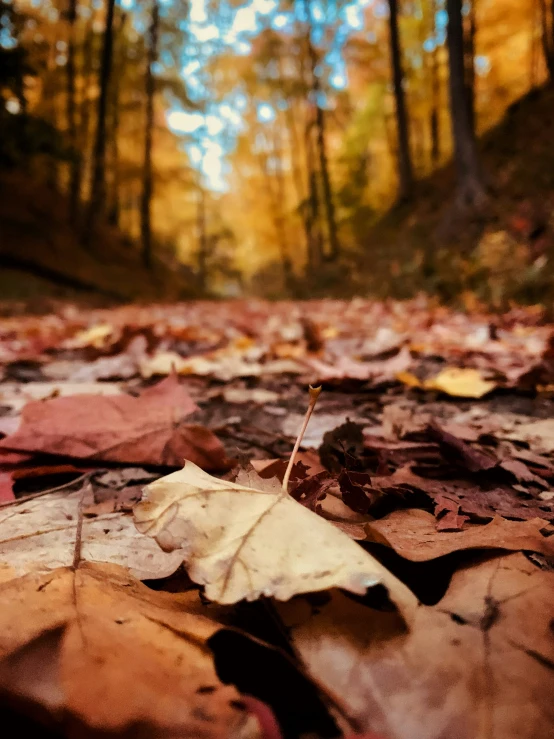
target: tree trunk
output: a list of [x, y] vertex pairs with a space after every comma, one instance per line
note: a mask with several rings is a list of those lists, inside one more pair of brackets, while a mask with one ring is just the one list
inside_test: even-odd
[[79, 204], [79, 155], [77, 141], [76, 102], [76, 64], [77, 0], [70, 0], [67, 13], [68, 27], [67, 54], [67, 108], [66, 112], [68, 140], [71, 152], [69, 187], [69, 215], [71, 223], [75, 224], [77, 219]]
[[[286, 223], [284, 214], [285, 200], [285, 185], [282, 161], [282, 146], [279, 131], [279, 123], [274, 126], [272, 145], [267, 147], [267, 151], [259, 151], [259, 159], [265, 182], [265, 188], [267, 193], [278, 246], [283, 274], [283, 279], [286, 290], [292, 295], [294, 288], [292, 266], [288, 250]], [[268, 159], [269, 154], [275, 163], [275, 178], [269, 172]], [[272, 186], [275, 180], [276, 187]]]
[[471, 124], [465, 81], [463, 24], [462, 17], [462, 0], [447, 0], [448, 24], [448, 35], [450, 110], [454, 140], [455, 159], [457, 171], [458, 204], [463, 207], [480, 209], [488, 200], [478, 153], [474, 129]]
[[549, 11], [545, 0], [539, 0], [541, 17], [541, 34], [543, 50], [546, 65], [548, 70], [550, 82], [554, 84], [554, 0], [552, 2], [550, 10], [550, 23], [549, 20]]
[[408, 114], [406, 104], [404, 88], [404, 76], [402, 66], [398, 21], [398, 0], [389, 0], [389, 25], [390, 47], [396, 114], [398, 146], [399, 201], [406, 201], [410, 199], [413, 193], [413, 168], [410, 151]]
[[309, 24], [306, 41], [311, 68], [312, 102], [315, 107], [315, 120], [316, 138], [323, 195], [329, 242], [329, 252], [328, 256], [330, 260], [337, 260], [341, 250], [338, 234], [333, 196], [328, 164], [328, 159], [326, 147], [326, 125], [325, 112], [321, 104], [322, 89], [317, 72], [318, 61], [316, 52], [311, 40], [311, 31], [313, 24], [310, 0], [303, 0]]
[[[298, 206], [297, 211], [303, 227], [305, 238], [305, 251], [309, 263], [309, 256], [311, 252], [312, 236], [309, 217], [305, 207], [306, 191], [301, 171], [299, 160], [301, 153], [300, 141], [298, 133], [294, 112], [292, 105], [292, 101], [288, 101], [286, 106], [285, 113], [288, 135], [289, 154], [290, 158], [292, 178], [295, 187]], [[280, 56], [279, 61], [280, 84], [282, 88], [285, 88], [284, 82], [285, 76], [283, 68], [283, 60]], [[304, 73], [303, 66], [301, 63], [300, 72], [300, 76], [303, 81]]]
[[152, 145], [154, 121], [154, 100], [155, 84], [153, 67], [157, 60], [158, 50], [159, 10], [158, 0], [153, 0], [152, 15], [148, 38], [148, 47], [146, 77], [146, 120], [144, 154], [143, 181], [141, 204], [141, 234], [143, 263], [146, 267], [150, 267], [152, 260], [151, 204], [153, 188], [152, 165]]
[[306, 166], [308, 182], [308, 200], [306, 206], [306, 212], [309, 224], [309, 229], [312, 236], [310, 244], [311, 249], [309, 256], [308, 265], [311, 270], [316, 270], [320, 267], [323, 260], [323, 242], [320, 224], [319, 209], [320, 211], [319, 196], [317, 185], [317, 176], [315, 168], [312, 135], [312, 123], [309, 119], [306, 124], [305, 133]]
[[200, 174], [198, 177], [198, 193], [197, 216], [198, 259], [198, 280], [199, 286], [202, 292], [206, 291], [207, 279], [208, 243], [207, 232], [206, 201], [206, 195], [200, 179]]
[[98, 100], [96, 130], [92, 160], [92, 172], [90, 198], [86, 231], [84, 237], [85, 245], [89, 247], [98, 218], [104, 211], [106, 182], [105, 171], [106, 147], [106, 116], [108, 93], [112, 68], [113, 36], [113, 24], [115, 0], [107, 0], [105, 25], [100, 68], [99, 73], [99, 86], [100, 90]]
[[554, 0], [550, 0], [550, 48], [552, 59], [552, 73], [550, 77], [553, 83], [554, 81]]
[[[56, 72], [57, 70], [56, 57], [58, 53], [56, 47], [55, 41], [48, 44], [48, 49], [46, 61], [46, 68], [43, 80], [43, 90], [42, 97], [49, 107], [45, 111], [45, 117], [52, 126], [56, 129], [60, 129], [60, 117], [57, 103], [58, 93]], [[60, 170], [58, 157], [54, 156], [51, 159], [47, 175], [47, 185], [55, 191], [59, 191], [60, 187]]]
[[306, 206], [306, 192], [298, 160], [301, 151], [299, 138], [294, 117], [293, 111], [289, 104], [286, 110], [287, 126], [289, 137], [289, 150], [291, 165], [292, 175], [298, 203], [298, 214], [301, 220], [305, 236], [305, 245], [308, 264], [310, 261], [310, 255], [313, 251], [312, 244], [312, 235], [310, 218]]
[[475, 47], [476, 25], [475, 8], [477, 0], [471, 0], [464, 31], [464, 57], [465, 77], [466, 93], [471, 126], [474, 131], [476, 130], [475, 101]]
[[110, 167], [112, 175], [111, 190], [109, 201], [108, 220], [113, 226], [119, 226], [120, 216], [120, 173], [119, 150], [120, 104], [121, 81], [125, 70], [125, 43], [124, 33], [127, 16], [125, 13], [121, 13], [117, 30], [118, 41], [117, 58], [115, 64], [118, 72], [113, 81], [112, 88], [111, 111], [110, 152]]
[[90, 137], [91, 101], [89, 97], [89, 90], [92, 84], [93, 62], [94, 20], [94, 14], [92, 2], [88, 6], [90, 13], [89, 19], [84, 33], [83, 48], [83, 57], [81, 74], [83, 79], [82, 96], [79, 102], [80, 114], [80, 119], [78, 133], [78, 149], [76, 161], [77, 166], [76, 181], [77, 201], [81, 202], [83, 198], [82, 188], [83, 184], [84, 163], [90, 148]]
[[439, 164], [441, 155], [440, 140], [440, 87], [439, 64], [439, 53], [436, 46], [432, 53], [431, 68], [431, 85], [432, 89], [431, 94], [432, 96], [430, 122], [431, 136], [431, 159], [435, 169]]

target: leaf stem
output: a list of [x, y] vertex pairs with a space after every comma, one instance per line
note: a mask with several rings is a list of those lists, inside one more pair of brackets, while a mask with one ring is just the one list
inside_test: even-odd
[[283, 492], [288, 493], [288, 484], [297, 453], [304, 435], [311, 416], [315, 407], [316, 403], [321, 391], [321, 386], [315, 388], [309, 385], [310, 402], [305, 415], [304, 420], [289, 460], [282, 483], [282, 488]]

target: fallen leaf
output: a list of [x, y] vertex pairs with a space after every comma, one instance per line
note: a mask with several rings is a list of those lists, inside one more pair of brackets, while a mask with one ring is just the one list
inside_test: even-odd
[[442, 370], [434, 377], [422, 381], [415, 375], [407, 371], [397, 373], [396, 378], [407, 386], [439, 391], [454, 397], [471, 398], [479, 399], [497, 387], [496, 382], [484, 380], [481, 373], [477, 370], [472, 368], [463, 368], [449, 367]]
[[339, 473], [342, 469], [346, 468], [350, 469], [354, 465], [358, 465], [364, 451], [364, 437], [361, 425], [348, 420], [346, 422], [330, 431], [325, 433], [322, 446], [319, 451], [322, 464], [331, 471]]
[[338, 477], [338, 481], [344, 503], [354, 511], [362, 514], [367, 513], [377, 497], [379, 497], [379, 491], [371, 487], [371, 479], [368, 473], [343, 470]]
[[434, 500], [439, 496], [443, 496], [459, 504], [461, 513], [469, 515], [471, 519], [482, 522], [491, 519], [498, 514], [510, 519], [525, 520], [536, 518], [543, 518], [549, 521], [554, 521], [554, 505], [540, 498], [538, 492], [532, 493], [525, 489], [519, 490], [515, 487], [504, 484], [490, 485], [481, 488], [475, 480], [457, 478], [441, 480], [424, 477], [415, 473], [408, 465], [397, 470], [391, 475], [372, 478], [372, 485], [387, 495], [403, 493], [408, 501], [410, 492], [421, 491]]
[[401, 556], [412, 561], [419, 562], [426, 561], [458, 551], [472, 549], [503, 549], [517, 551], [533, 551], [549, 556], [554, 556], [554, 541], [539, 533], [548, 526], [545, 521], [537, 518], [526, 521], [511, 521], [498, 516], [486, 525], [469, 525], [463, 531], [449, 532], [440, 532], [436, 529], [434, 516], [426, 511], [415, 509], [406, 509], [392, 512], [381, 519], [364, 524], [368, 540], [390, 546]]
[[448, 592], [436, 606], [418, 606], [408, 632], [399, 613], [374, 610], [335, 592], [330, 602], [313, 610], [301, 599], [276, 606], [291, 634], [292, 642], [312, 678], [330, 692], [359, 724], [362, 731], [371, 731], [396, 739], [532, 739], [551, 735], [553, 722], [551, 695], [554, 688], [554, 641], [552, 633], [554, 574], [534, 566], [518, 552], [465, 567], [454, 574]]
[[285, 359], [272, 361], [262, 364], [256, 361], [247, 361], [239, 354], [234, 354], [223, 351], [219, 353], [215, 352], [208, 356], [195, 356], [184, 358], [174, 352], [160, 352], [140, 362], [140, 372], [143, 377], [148, 378], [153, 376], [168, 375], [173, 371], [182, 375], [212, 376], [222, 381], [226, 381], [241, 377], [254, 377], [269, 374], [302, 374], [306, 368], [292, 360]]
[[429, 426], [427, 430], [432, 439], [438, 442], [440, 450], [447, 461], [454, 463], [463, 467], [471, 472], [477, 472], [491, 469], [498, 464], [498, 460], [490, 455], [488, 455], [475, 449], [469, 444], [458, 438], [452, 433], [433, 421]]
[[20, 418], [17, 416], [4, 416], [0, 418], [0, 435], [5, 436], [14, 433], [18, 430], [20, 423]]
[[481, 373], [477, 370], [470, 368], [446, 368], [433, 378], [426, 381], [425, 385], [426, 389], [437, 390], [456, 397], [475, 398], [480, 398], [495, 389], [496, 382], [484, 380]]
[[293, 481], [291, 475], [290, 494], [294, 499], [311, 510], [316, 511], [320, 503], [325, 497], [329, 489], [337, 484], [335, 478], [326, 471], [324, 471], [299, 480]]
[[138, 363], [136, 358], [126, 353], [108, 357], [101, 357], [91, 362], [87, 363], [73, 372], [70, 377], [71, 381], [76, 383], [83, 382], [92, 382], [103, 379], [110, 380], [115, 378], [120, 379], [127, 379], [133, 377], [138, 374]]
[[5, 502], [10, 501], [15, 499], [15, 496], [13, 492], [13, 485], [14, 481], [13, 476], [13, 472], [0, 471], [0, 502]]
[[122, 463], [180, 466], [185, 458], [189, 458], [208, 470], [226, 470], [228, 465], [223, 447], [211, 431], [200, 426], [185, 424], [184, 419], [198, 408], [175, 376], [170, 376], [158, 384], [146, 390], [137, 398], [127, 395], [100, 397], [95, 395], [55, 398], [42, 402], [31, 402], [23, 408], [21, 429], [0, 442], [1, 449], [31, 452], [42, 452], [81, 459], [111, 461]]
[[278, 402], [280, 398], [279, 394], [273, 391], [262, 388], [226, 388], [221, 393], [224, 399], [227, 403], [238, 404], [251, 402], [262, 405]]
[[141, 735], [160, 738], [251, 739], [262, 736], [258, 721], [240, 702], [240, 695], [233, 686], [225, 686], [219, 681], [206, 641], [221, 627], [209, 619], [187, 611], [188, 600], [197, 593], [180, 595], [152, 591], [128, 575], [125, 569], [112, 565], [82, 562], [76, 571], [69, 567], [58, 569], [46, 575], [30, 575], [0, 584], [2, 594], [0, 664], [0, 688], [4, 695], [46, 711], [54, 725], [71, 723], [76, 736], [134, 736], [140, 726]]
[[[0, 562], [9, 565], [17, 576], [33, 572], [45, 572], [72, 564], [75, 538], [75, 532], [82, 492], [78, 491], [73, 493], [61, 492], [50, 493], [32, 500], [22, 501], [0, 510]], [[106, 562], [128, 567], [138, 579], [155, 579], [169, 576], [180, 566], [182, 559], [177, 552], [165, 553], [150, 538], [142, 536], [136, 531], [131, 514], [117, 512], [97, 516], [83, 521], [82, 540], [82, 556], [88, 560]]]
[[[317, 449], [322, 445], [327, 434], [350, 422], [358, 422], [364, 420], [358, 418], [355, 413], [342, 413], [338, 414], [328, 413], [320, 413], [312, 417], [311, 421], [302, 440], [301, 448], [306, 449]], [[304, 416], [294, 413], [287, 416], [283, 423], [281, 428], [283, 435], [295, 438], [304, 421]]]
[[66, 346], [73, 348], [81, 348], [89, 346], [97, 348], [102, 348], [109, 342], [110, 338], [113, 334], [115, 329], [113, 325], [106, 323], [101, 323], [79, 332], [71, 339], [66, 342]]
[[[291, 479], [299, 478], [308, 475], [313, 475], [326, 470], [319, 461], [317, 453], [313, 450], [299, 451], [296, 456], [296, 460], [292, 468]], [[267, 479], [274, 477], [282, 481], [288, 464], [288, 459], [265, 459], [263, 460], [252, 460], [250, 464], [262, 478]]]
[[180, 551], [192, 580], [205, 586], [207, 598], [226, 605], [244, 599], [253, 600], [263, 595], [285, 600], [298, 593], [324, 590], [330, 587], [340, 587], [361, 594], [370, 586], [382, 583], [390, 589], [392, 598], [414, 602], [414, 595], [374, 559], [342, 532], [282, 492], [278, 480], [262, 480], [254, 471], [241, 475], [239, 484], [213, 478], [188, 461], [183, 469], [154, 482], [145, 488], [145, 500], [134, 508], [136, 528], [155, 539], [165, 551]]
[[376, 359], [372, 361], [358, 361], [345, 356], [338, 357], [331, 365], [314, 358], [305, 359], [306, 364], [316, 373], [317, 383], [324, 382], [329, 382], [347, 379], [366, 381], [370, 381], [375, 384], [393, 381], [398, 375], [406, 371], [412, 365], [413, 361], [408, 347], [403, 347], [396, 354], [386, 359]]
[[548, 418], [516, 426], [513, 431], [502, 434], [506, 438], [528, 442], [532, 448], [539, 452], [548, 453], [554, 452], [554, 419]]
[[465, 523], [469, 520], [469, 516], [460, 514], [460, 503], [450, 499], [442, 495], [437, 495], [434, 500], [435, 506], [436, 528], [438, 532], [451, 531], [461, 531]]
[[32, 400], [42, 400], [55, 397], [62, 397], [78, 395], [104, 395], [109, 396], [122, 394], [122, 389], [117, 383], [97, 382], [80, 383], [56, 381], [57, 382], [30, 382], [22, 385], [18, 384], [7, 383], [0, 385], [0, 404], [8, 406], [15, 411], [19, 411]]

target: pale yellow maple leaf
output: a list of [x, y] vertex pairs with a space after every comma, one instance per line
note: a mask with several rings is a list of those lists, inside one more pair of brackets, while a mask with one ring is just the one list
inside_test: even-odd
[[363, 548], [331, 523], [301, 505], [282, 490], [277, 480], [262, 480], [254, 472], [243, 474], [236, 484], [212, 477], [188, 461], [184, 468], [150, 484], [145, 490], [145, 499], [133, 509], [138, 530], [153, 537], [165, 551], [181, 550], [184, 562], [193, 581], [203, 585], [208, 599], [229, 605], [243, 599], [253, 600], [262, 596], [272, 596], [286, 601], [296, 594], [338, 587], [363, 595], [368, 587], [383, 583], [396, 603], [404, 606], [404, 613], [417, 603], [415, 596]]
[[477, 369], [465, 368], [447, 367], [435, 376], [425, 380], [421, 380], [411, 372], [397, 372], [396, 378], [409, 387], [417, 387], [429, 390], [439, 391], [454, 397], [462, 397], [479, 399], [494, 389], [498, 385], [493, 381], [485, 380]]

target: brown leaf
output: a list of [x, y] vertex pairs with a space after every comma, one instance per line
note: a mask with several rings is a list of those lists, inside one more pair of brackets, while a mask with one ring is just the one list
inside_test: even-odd
[[351, 421], [347, 421], [333, 430], [325, 433], [323, 443], [320, 449], [320, 458], [323, 465], [332, 472], [340, 472], [343, 468], [354, 469], [360, 464], [359, 459], [363, 453], [364, 447], [364, 438], [361, 425]]
[[28, 452], [42, 452], [76, 458], [134, 464], [146, 464], [170, 466], [180, 466], [187, 457], [205, 469], [215, 471], [229, 468], [223, 447], [210, 430], [200, 426], [185, 424], [184, 419], [198, 408], [175, 376], [170, 376], [158, 384], [146, 390], [137, 398], [127, 395], [102, 396], [90, 395], [56, 398], [42, 402], [32, 402], [25, 406], [22, 413], [22, 426], [17, 432], [0, 442], [0, 448]]
[[437, 531], [461, 531], [464, 524], [469, 520], [469, 516], [460, 515], [460, 504], [444, 496], [440, 495], [435, 498], [435, 509], [436, 525]]
[[0, 471], [0, 502], [5, 502], [10, 501], [15, 499], [15, 496], [13, 492], [13, 472]]
[[463, 467], [471, 472], [475, 472], [492, 469], [498, 463], [496, 459], [475, 449], [468, 444], [447, 431], [436, 423], [431, 423], [428, 428], [428, 432], [432, 438], [438, 442], [441, 451], [446, 459], [451, 462]]
[[331, 365], [314, 358], [306, 359], [305, 362], [311, 367], [317, 378], [317, 382], [330, 382], [351, 379], [369, 381], [375, 384], [394, 381], [397, 375], [407, 370], [413, 362], [410, 352], [406, 347], [402, 347], [398, 352], [389, 358], [363, 362], [344, 356], [339, 357]]
[[434, 516], [425, 511], [416, 509], [397, 510], [382, 518], [365, 525], [368, 540], [390, 546], [401, 556], [412, 561], [419, 562], [430, 560], [457, 551], [471, 549], [503, 549], [517, 551], [533, 551], [546, 555], [554, 555], [554, 540], [545, 537], [539, 532], [546, 527], [545, 521], [538, 519], [523, 521], [509, 521], [498, 516], [486, 525], [467, 525], [463, 531], [449, 532], [437, 531]]
[[528, 739], [551, 736], [553, 721], [551, 708], [554, 685], [554, 641], [552, 631], [554, 574], [537, 568], [519, 553], [468, 566], [455, 573], [445, 597], [434, 607], [420, 605], [412, 614], [408, 631], [398, 613], [373, 610], [337, 592], [329, 603], [312, 611], [302, 599], [276, 606], [291, 634], [292, 641], [313, 679], [334, 695], [363, 731], [371, 731], [396, 739]]
[[289, 488], [290, 495], [296, 500], [311, 510], [316, 511], [319, 502], [325, 497], [327, 492], [336, 482], [335, 478], [326, 471], [324, 471], [303, 479], [297, 479]]
[[439, 496], [444, 496], [459, 503], [461, 512], [470, 516], [472, 520], [483, 521], [491, 519], [498, 514], [510, 519], [527, 520], [539, 517], [550, 521], [554, 520], [554, 506], [552, 502], [541, 499], [538, 493], [523, 492], [507, 485], [500, 484], [481, 488], [474, 480], [457, 479], [439, 480], [423, 477], [417, 474], [408, 467], [402, 467], [391, 475], [371, 478], [373, 486], [389, 494], [401, 491], [421, 491], [434, 500]]
[[338, 477], [338, 481], [342, 495], [342, 499], [347, 506], [356, 512], [361, 513], [367, 513], [371, 506], [380, 495], [380, 491], [373, 488], [371, 484], [371, 477], [366, 473], [343, 470]]
[[73, 724], [77, 735], [98, 736], [128, 736], [140, 727], [144, 736], [200, 739], [249, 738], [260, 737], [258, 722], [242, 708], [235, 687], [222, 685], [217, 676], [206, 640], [218, 630], [219, 625], [209, 619], [187, 611], [190, 598], [197, 599], [196, 592], [180, 595], [152, 591], [131, 577], [125, 569], [114, 565], [82, 563], [78, 569], [62, 568], [45, 575], [30, 575], [2, 584], [0, 667], [0, 688], [6, 697], [22, 700], [47, 712], [53, 720]]

